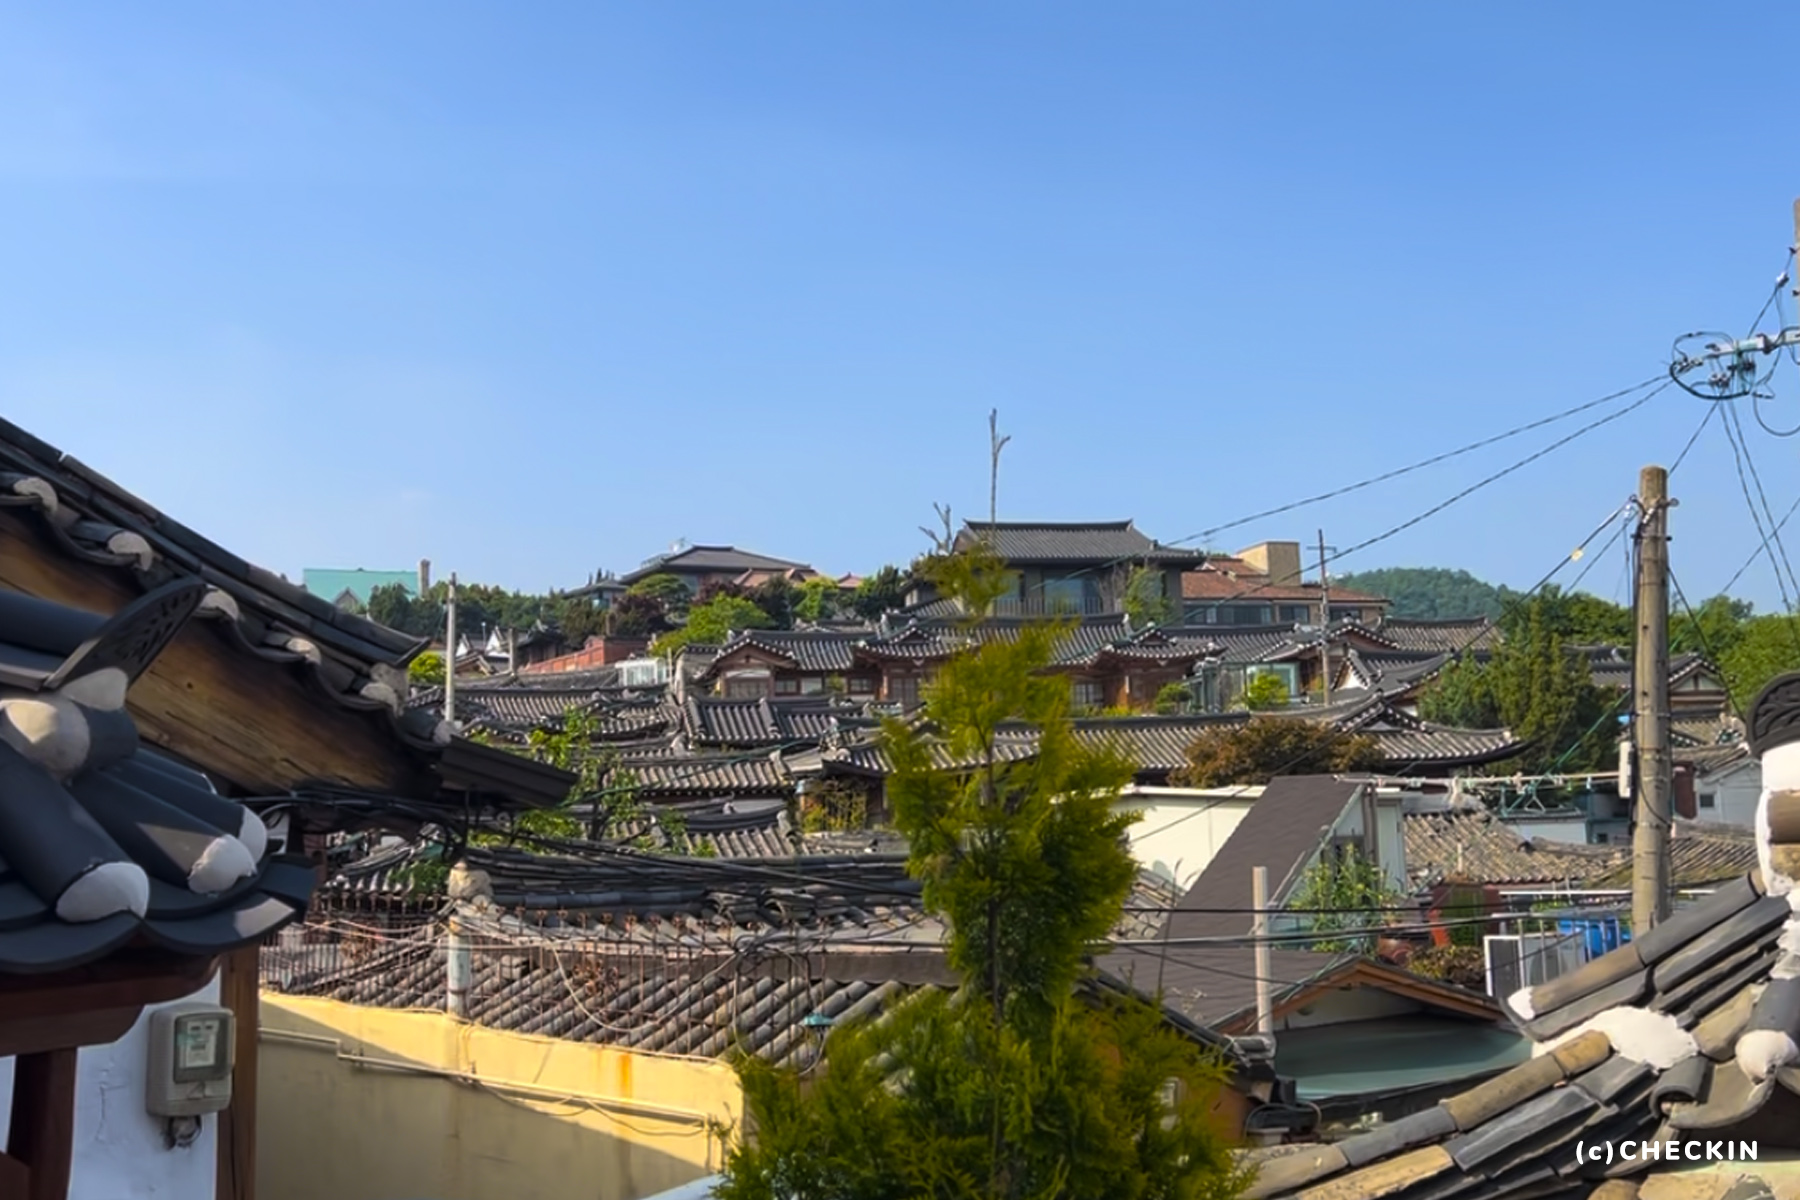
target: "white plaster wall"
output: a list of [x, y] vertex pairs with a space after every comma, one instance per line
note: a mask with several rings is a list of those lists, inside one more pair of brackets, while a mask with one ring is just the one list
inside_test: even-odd
[[[172, 1150], [165, 1147], [163, 1122], [145, 1112], [145, 1093], [148, 1052], [147, 1022], [153, 1009], [149, 1009], [118, 1043], [79, 1050], [74, 1146], [70, 1200], [214, 1200], [216, 1187], [216, 1115], [204, 1117], [200, 1136], [191, 1146]], [[10, 1119], [13, 1060], [0, 1058], [0, 1131], [5, 1129]], [[216, 978], [190, 999], [218, 1002], [220, 987]]]
[[1760, 764], [1750, 762], [1714, 776], [1698, 779], [1696, 783], [1696, 805], [1699, 792], [1713, 793], [1716, 807], [1710, 809], [1695, 809], [1698, 820], [1751, 829], [1755, 828], [1755, 816], [1762, 790], [1762, 775]]
[[1142, 813], [1141, 819], [1129, 829], [1127, 836], [1133, 853], [1141, 866], [1169, 880], [1185, 892], [1209, 864], [1251, 808], [1261, 789], [1145, 789], [1129, 791], [1116, 805], [1116, 810]]

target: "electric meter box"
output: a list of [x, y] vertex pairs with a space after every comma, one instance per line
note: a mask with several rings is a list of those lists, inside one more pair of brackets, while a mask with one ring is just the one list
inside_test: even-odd
[[147, 1081], [147, 1109], [151, 1115], [162, 1117], [191, 1117], [221, 1111], [230, 1105], [235, 1036], [234, 1014], [227, 1008], [203, 1002], [189, 1002], [167, 1006], [151, 1014], [149, 1029], [150, 1043]]

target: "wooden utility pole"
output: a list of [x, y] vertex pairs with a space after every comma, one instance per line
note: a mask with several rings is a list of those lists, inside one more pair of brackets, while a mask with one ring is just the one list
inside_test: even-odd
[[1670, 910], [1669, 855], [1672, 809], [1672, 761], [1670, 749], [1668, 643], [1668, 519], [1667, 470], [1650, 465], [1641, 471], [1638, 495], [1641, 512], [1637, 535], [1637, 621], [1634, 671], [1633, 741], [1639, 763], [1633, 775], [1636, 793], [1633, 856], [1632, 934], [1638, 937], [1668, 917]]
[[455, 723], [455, 671], [457, 651], [456, 606], [457, 573], [451, 572], [447, 586], [445, 671], [444, 715], [447, 721]]
[[1266, 865], [1253, 866], [1252, 891], [1254, 958], [1257, 1033], [1266, 1034], [1272, 1032], [1272, 1009], [1271, 986], [1272, 968], [1269, 942], [1268, 899], [1268, 874]]
[[1324, 706], [1330, 706], [1332, 693], [1330, 642], [1330, 599], [1327, 566], [1326, 547], [1323, 532], [1321, 528], [1318, 532], [1318, 541], [1320, 576], [1320, 597], [1322, 640], [1321, 644], [1322, 690], [1322, 702]]

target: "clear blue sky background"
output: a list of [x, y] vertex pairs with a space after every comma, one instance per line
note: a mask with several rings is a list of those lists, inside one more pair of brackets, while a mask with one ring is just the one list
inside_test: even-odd
[[[1686, 329], [1743, 329], [1767, 295], [1792, 237], [1794, 77], [1788, 6], [1633, 4], [829, 4], [434, 3], [7, 6], [0, 17], [0, 411], [237, 552], [295, 577], [304, 566], [435, 567], [522, 589], [577, 584], [596, 568], [628, 569], [677, 538], [735, 544], [845, 572], [911, 556], [938, 500], [969, 516], [986, 510], [986, 411], [998, 406], [1005, 433], [1001, 514], [1012, 519], [1124, 518], [1169, 541], [1513, 426], [1656, 375]], [[1676, 391], [1339, 567], [1440, 564], [1527, 586], [1632, 491], [1643, 463], [1672, 461], [1703, 414], [1703, 403]], [[1218, 536], [1219, 550], [1270, 537], [1353, 545], [1546, 443], [1573, 421], [1336, 501]], [[1716, 590], [1757, 544], [1725, 437], [1715, 423], [1676, 477], [1676, 575], [1691, 597]], [[1795, 499], [1799, 442], [1772, 439], [1744, 416], [1777, 515]], [[1800, 424], [1800, 369], [1788, 364], [1764, 413], [1777, 428]], [[1738, 589], [1764, 607], [1779, 601], [1773, 573], [1759, 565]], [[1611, 596], [1622, 576], [1610, 560], [1586, 584]]]

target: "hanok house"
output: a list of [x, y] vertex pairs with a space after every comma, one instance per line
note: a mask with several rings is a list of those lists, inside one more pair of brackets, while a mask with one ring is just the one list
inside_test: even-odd
[[1390, 602], [1384, 598], [1304, 580], [1300, 545], [1295, 542], [1265, 542], [1232, 556], [1212, 555], [1183, 574], [1180, 581], [1185, 623], [1197, 625], [1319, 627], [1342, 621], [1376, 624], [1381, 620]]
[[[374, 624], [238, 558], [17, 427], [0, 421], [0, 861], [0, 1037], [16, 1058], [10, 1163], [0, 1167], [0, 1195], [59, 1199], [72, 1171], [76, 1195], [110, 1200], [134, 1186], [202, 1200], [251, 1197], [256, 1166], [257, 940], [304, 904], [309, 886], [266, 851], [278, 845], [316, 859], [333, 830], [354, 823], [409, 827], [507, 807], [554, 804], [566, 796], [574, 776], [456, 738], [439, 717], [405, 707], [407, 662], [425, 643]], [[142, 1100], [149, 1057], [137, 1009], [194, 993], [217, 998], [234, 1015], [229, 1107], [198, 1131], [183, 1117], [172, 1150]], [[111, 1046], [74, 1059], [73, 1046]]]
[[[1129, 521], [1058, 523], [966, 522], [952, 543], [959, 550], [979, 544], [987, 546], [1015, 576], [1013, 593], [998, 600], [993, 613], [1000, 616], [1035, 616], [1115, 614], [1125, 612], [1134, 580], [1140, 578], [1139, 595], [1148, 600], [1166, 600], [1172, 609], [1179, 609], [1182, 572], [1199, 565], [1205, 557], [1196, 551], [1163, 545], [1143, 534]], [[908, 605], [930, 601], [930, 588], [918, 583]]]
[[730, 638], [699, 677], [701, 686], [712, 685], [727, 699], [752, 699], [762, 697], [820, 697], [829, 694], [847, 694], [860, 698], [873, 698], [865, 689], [866, 673], [858, 673], [855, 652], [858, 635], [817, 631], [755, 631], [741, 632]]
[[654, 575], [671, 575], [685, 584], [691, 594], [697, 594], [709, 584], [734, 584], [746, 577], [761, 579], [793, 572], [814, 573], [807, 564], [781, 559], [728, 546], [692, 545], [677, 543], [669, 552], [648, 559], [641, 567], [620, 577], [619, 582], [628, 587]]
[[1800, 674], [1776, 679], [1751, 707], [1748, 735], [1766, 776], [1757, 824], [1759, 866], [1580, 969], [1506, 998], [1508, 1019], [1532, 1042], [1532, 1056], [1500, 1076], [1408, 1116], [1335, 1144], [1306, 1146], [1263, 1162], [1247, 1200], [1296, 1195], [1358, 1200], [1398, 1197], [1403, 1200], [1603, 1197], [1607, 1200], [1682, 1200], [1792, 1196], [1800, 1147], [1800, 953], [1800, 920], [1791, 901], [1800, 867]]

